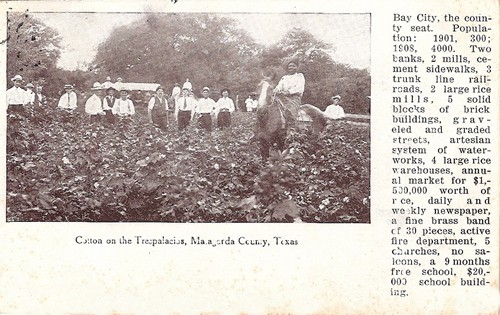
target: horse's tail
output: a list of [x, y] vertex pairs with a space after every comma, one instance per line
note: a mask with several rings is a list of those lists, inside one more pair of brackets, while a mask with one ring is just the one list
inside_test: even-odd
[[300, 109], [304, 111], [312, 120], [313, 133], [317, 134], [321, 133], [324, 129], [327, 123], [327, 118], [321, 110], [315, 106], [309, 104], [305, 104], [300, 106]]

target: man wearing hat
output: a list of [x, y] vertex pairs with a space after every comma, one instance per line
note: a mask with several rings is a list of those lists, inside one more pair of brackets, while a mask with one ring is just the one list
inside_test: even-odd
[[46, 105], [47, 103], [46, 97], [42, 94], [42, 86], [38, 85], [36, 88], [36, 92], [34, 105]]
[[168, 112], [168, 104], [164, 89], [160, 85], [156, 90], [156, 94], [150, 98], [148, 105], [148, 117], [150, 124], [155, 125], [165, 132], [167, 130]]
[[128, 90], [124, 88], [120, 90], [120, 98], [116, 100], [112, 109], [113, 114], [118, 117], [121, 118], [127, 118], [133, 116], [135, 113], [135, 108], [133, 102], [128, 97], [129, 90], [128, 92]]
[[24, 110], [24, 106], [27, 102], [27, 98], [25, 90], [21, 88], [23, 78], [19, 75], [15, 75], [11, 80], [13, 82], [14, 86], [6, 91], [6, 98], [8, 107], [8, 111], [16, 111], [21, 112]]
[[26, 86], [26, 104], [31, 105], [33, 105], [35, 102], [36, 93], [32, 90], [34, 90], [34, 86], [32, 83], [28, 83]]
[[172, 90], [172, 94], [171, 94], [173, 99], [175, 100], [176, 99], [180, 96], [181, 92], [180, 84], [176, 83], [175, 82], [174, 87]]
[[325, 110], [324, 115], [329, 118], [332, 119], [340, 119], [345, 118], [345, 114], [343, 108], [339, 104], [339, 103], [341, 99], [340, 95], [336, 95], [332, 97], [333, 103], [333, 104], [328, 106]]
[[123, 87], [123, 82], [121, 81], [123, 81], [121, 77], [118, 77], [116, 82], [113, 85], [113, 86], [117, 91], [121, 91]]
[[109, 76], [107, 76], [105, 81], [102, 85], [103, 89], [107, 89], [113, 86], [113, 83], [111, 81], [111, 77]]
[[188, 126], [190, 121], [193, 119], [195, 106], [196, 106], [196, 100], [189, 96], [190, 92], [189, 88], [182, 88], [182, 96], [176, 99], [175, 104], [175, 118], [177, 121], [179, 130], [184, 130]]
[[115, 117], [112, 111], [116, 98], [115, 96], [115, 92], [116, 90], [111, 86], [106, 89], [106, 94], [107, 94], [103, 101], [103, 109], [106, 116], [106, 121], [110, 124], [114, 124], [115, 120]]
[[202, 91], [202, 98], [199, 99], [195, 108], [195, 112], [198, 116], [198, 127], [204, 129], [210, 132], [212, 131], [212, 117], [214, 117], [216, 104], [214, 100], [209, 97], [210, 93], [210, 89], [208, 87], [204, 87]]
[[217, 101], [216, 106], [215, 113], [217, 121], [217, 128], [223, 129], [226, 127], [230, 127], [231, 123], [231, 113], [235, 111], [234, 103], [232, 99], [228, 97], [229, 93], [229, 89], [222, 89], [221, 94], [222, 92], [222, 97]]
[[71, 112], [77, 108], [77, 96], [72, 85], [67, 83], [64, 87], [65, 93], [61, 96], [57, 107], [60, 109], [67, 110], [65, 111]]
[[100, 121], [101, 115], [105, 114], [103, 110], [102, 101], [101, 97], [103, 88], [99, 82], [95, 82], [90, 90], [95, 93], [85, 102], [85, 111], [90, 117], [91, 123]]
[[186, 80], [183, 85], [183, 89], [185, 89], [185, 88], [189, 90], [189, 92], [192, 92], [193, 86], [192, 88], [192, 84], [189, 79], [186, 79]]

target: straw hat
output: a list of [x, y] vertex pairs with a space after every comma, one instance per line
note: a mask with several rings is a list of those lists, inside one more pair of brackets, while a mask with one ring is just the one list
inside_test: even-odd
[[12, 79], [11, 77], [11, 81], [21, 81], [23, 80], [21, 76], [19, 75], [15, 75]]
[[103, 88], [103, 86], [98, 82], [96, 82], [92, 85], [94, 86], [90, 89], [93, 90], [102, 90]]

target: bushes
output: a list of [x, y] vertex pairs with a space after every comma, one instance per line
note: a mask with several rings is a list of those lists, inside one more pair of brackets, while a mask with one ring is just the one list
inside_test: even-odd
[[325, 136], [317, 140], [310, 140], [306, 134], [294, 134], [290, 138], [288, 151], [274, 153], [266, 164], [261, 162], [256, 144], [246, 144], [252, 133], [255, 116], [251, 113], [234, 113], [232, 129], [215, 132], [210, 135], [194, 128], [181, 135], [172, 120], [166, 134], [148, 125], [145, 115], [134, 118], [133, 122], [113, 126], [90, 125], [85, 116], [79, 114], [69, 117], [49, 108], [37, 108], [22, 115], [12, 115], [8, 118], [7, 145], [7, 220], [12, 221], [113, 221], [210, 222], [290, 222], [296, 220], [315, 222], [369, 222], [369, 127], [355, 126], [345, 122], [334, 123]]

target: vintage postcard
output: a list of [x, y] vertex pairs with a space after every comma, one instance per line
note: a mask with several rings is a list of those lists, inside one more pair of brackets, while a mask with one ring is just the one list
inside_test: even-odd
[[499, 7], [495, 0], [472, 4], [466, 1], [192, 1], [74, 1], [7, 1], [1, 4], [3, 95], [5, 112], [1, 117], [3, 151], [0, 228], [0, 314], [494, 314], [498, 313], [499, 239], [498, 139], [499, 133], [498, 87]]

